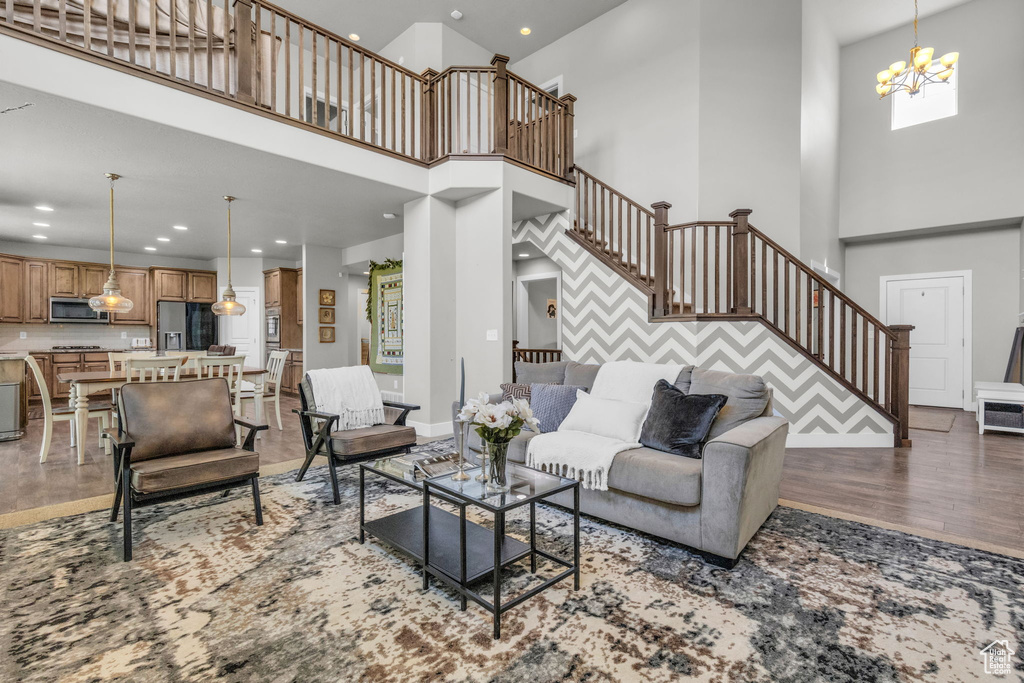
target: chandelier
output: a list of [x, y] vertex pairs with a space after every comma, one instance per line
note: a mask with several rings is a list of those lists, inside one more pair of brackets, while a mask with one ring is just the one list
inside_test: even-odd
[[920, 92], [927, 85], [935, 83], [946, 83], [953, 73], [953, 68], [959, 57], [959, 52], [951, 52], [941, 56], [939, 66], [933, 66], [934, 49], [930, 47], [921, 48], [918, 43], [918, 4], [915, 0], [914, 30], [915, 40], [914, 46], [910, 51], [910, 62], [900, 61], [891, 64], [889, 68], [878, 73], [876, 91], [881, 98], [896, 92], [905, 92], [912, 96]]

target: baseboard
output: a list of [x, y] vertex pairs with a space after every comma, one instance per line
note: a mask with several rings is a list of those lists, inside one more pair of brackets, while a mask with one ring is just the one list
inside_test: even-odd
[[799, 434], [789, 433], [787, 440], [787, 447], [792, 448], [892, 448], [894, 444], [894, 438], [892, 434], [833, 434], [820, 433]]
[[414, 428], [418, 436], [432, 438], [452, 435], [453, 429], [451, 421], [431, 424], [407, 420], [406, 424]]

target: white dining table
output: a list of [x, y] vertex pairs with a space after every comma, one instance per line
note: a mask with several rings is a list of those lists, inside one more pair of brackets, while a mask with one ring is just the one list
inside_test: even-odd
[[[116, 389], [129, 382], [122, 371], [77, 371], [58, 374], [57, 380], [70, 384], [69, 406], [75, 408], [75, 434], [78, 464], [82, 466], [85, 462], [86, 435], [88, 426], [89, 404], [89, 395], [106, 390]], [[243, 379], [253, 384], [255, 411], [256, 422], [262, 421], [264, 408], [263, 401], [264, 381], [268, 371], [262, 368], [244, 367], [242, 371]], [[192, 371], [187, 371], [183, 369], [177, 381], [190, 381], [205, 378]]]

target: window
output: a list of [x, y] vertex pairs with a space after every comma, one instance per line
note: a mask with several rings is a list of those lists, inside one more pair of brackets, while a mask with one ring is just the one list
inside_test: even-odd
[[960, 69], [956, 68], [946, 84], [932, 84], [924, 87], [922, 91], [912, 97], [904, 92], [898, 92], [891, 95], [892, 105], [891, 130], [895, 130], [957, 115], [958, 89], [957, 80]]

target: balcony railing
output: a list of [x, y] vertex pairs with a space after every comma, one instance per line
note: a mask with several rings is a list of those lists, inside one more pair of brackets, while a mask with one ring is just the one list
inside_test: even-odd
[[573, 154], [572, 136], [574, 96], [555, 97], [505, 69], [509, 58], [497, 54], [489, 66], [449, 68], [440, 73], [428, 69], [419, 75], [338, 35], [263, 0], [0, 0], [0, 32], [187, 90], [411, 162], [426, 165], [453, 155], [500, 155], [537, 172], [572, 182]]

